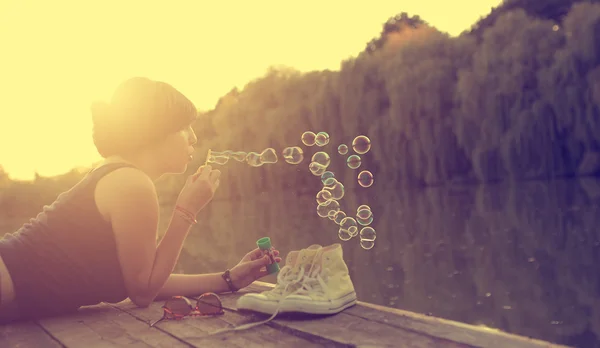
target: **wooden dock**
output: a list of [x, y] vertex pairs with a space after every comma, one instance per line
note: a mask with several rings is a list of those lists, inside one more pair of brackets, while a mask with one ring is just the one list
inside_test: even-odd
[[299, 318], [291, 315], [282, 315], [267, 323], [247, 330], [212, 334], [217, 330], [266, 319], [267, 315], [236, 311], [236, 299], [244, 293], [263, 291], [274, 285], [266, 283], [257, 282], [236, 294], [225, 294], [221, 296], [225, 309], [225, 315], [213, 317], [192, 317], [177, 321], [173, 320], [163, 321], [151, 328], [148, 324], [162, 316], [162, 302], [156, 302], [147, 308], [137, 308], [129, 300], [116, 304], [104, 304], [82, 308], [77, 314], [66, 316], [0, 326], [0, 347], [33, 347], [37, 348], [80, 347], [245, 347], [453, 347], [482, 347], [513, 348], [564, 347], [537, 340], [508, 334], [498, 331], [361, 302], [337, 315]]

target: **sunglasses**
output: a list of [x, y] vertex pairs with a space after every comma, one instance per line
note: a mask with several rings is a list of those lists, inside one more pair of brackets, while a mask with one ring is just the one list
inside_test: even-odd
[[165, 302], [163, 306], [163, 316], [150, 324], [151, 327], [164, 320], [179, 320], [189, 316], [207, 316], [222, 315], [224, 312], [221, 300], [215, 293], [206, 293], [197, 298], [195, 306], [188, 298], [181, 296], [174, 296]]

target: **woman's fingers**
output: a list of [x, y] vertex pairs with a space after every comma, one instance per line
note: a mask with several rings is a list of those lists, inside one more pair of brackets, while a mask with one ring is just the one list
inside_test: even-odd
[[211, 182], [216, 184], [217, 180], [218, 181], [221, 174], [220, 170], [216, 169], [217, 170], [213, 170], [209, 173], [209, 177]]
[[[247, 253], [244, 259], [251, 261], [263, 257], [263, 251], [259, 248], [257, 248]], [[275, 257], [276, 262], [280, 262], [281, 261], [281, 257], [276, 257], [281, 253], [277, 250], [273, 250], [273, 254]]]
[[212, 167], [209, 165], [205, 165], [207, 166], [203, 166], [199, 167], [198, 172], [197, 170], [199, 180], [201, 178], [205, 180], [209, 179], [210, 175], [212, 171]]
[[262, 252], [261, 249], [257, 248], [251, 251], [246, 254], [246, 257], [250, 259], [250, 260], [254, 260], [262, 256]]

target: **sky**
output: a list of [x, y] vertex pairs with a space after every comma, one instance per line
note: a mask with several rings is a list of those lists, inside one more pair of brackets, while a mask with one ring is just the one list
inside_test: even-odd
[[502, 0], [483, 0], [343, 1], [337, 0], [323, 1], [309, 0], [293, 3], [269, 0], [255, 1], [240, 0], [222, 1], [175, 0], [169, 1], [97, 0], [0, 0], [0, 48], [2, 53], [0, 63], [0, 164], [12, 179], [30, 180], [36, 171], [43, 176], [59, 175], [79, 166], [88, 166], [101, 159], [94, 147], [91, 135], [92, 127], [89, 106], [93, 100], [107, 100], [120, 82], [132, 76], [142, 76], [170, 83], [190, 98], [200, 110], [211, 110], [219, 98], [234, 87], [242, 88], [248, 82], [263, 75], [271, 65], [290, 66], [301, 71], [338, 70], [342, 60], [356, 56], [372, 38], [378, 36], [386, 19], [402, 12], [419, 16], [440, 30], [456, 36], [500, 4]]

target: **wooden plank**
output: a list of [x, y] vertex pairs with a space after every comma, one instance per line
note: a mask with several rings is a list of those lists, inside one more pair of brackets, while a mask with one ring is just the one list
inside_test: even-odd
[[[216, 335], [210, 335], [220, 329], [233, 327], [250, 320], [235, 311], [228, 310], [224, 315], [219, 316], [191, 317], [180, 320], [167, 320], [157, 323], [155, 326], [189, 344], [198, 347], [216, 346], [223, 347], [241, 347], [245, 348], [269, 346], [298, 347], [320, 347], [324, 345], [332, 347], [347, 347], [328, 340], [324, 340], [319, 337], [304, 337], [292, 334], [263, 325], [249, 330], [224, 332]], [[164, 302], [155, 302], [147, 308], [139, 308], [129, 301], [124, 301], [114, 306], [124, 312], [135, 317], [144, 322], [149, 323], [161, 317], [163, 312], [161, 307]]]
[[32, 321], [28, 321], [26, 322], [17, 322], [9, 324], [0, 325], [0, 347], [38, 348], [39, 347], [59, 348], [64, 346], [55, 340], [39, 326], [39, 325]]
[[[399, 343], [403, 347], [412, 347], [416, 348], [427, 347], [443, 347], [458, 348], [471, 347], [468, 345], [454, 342], [450, 340], [396, 327], [347, 314], [343, 312], [335, 315], [325, 316], [316, 316], [283, 314], [265, 325], [285, 331], [312, 335], [351, 346], [365, 347], [369, 346], [378, 347], [398, 347]], [[248, 292], [253, 292], [266, 287], [251, 286], [235, 294], [223, 297], [224, 306], [235, 311], [237, 298]], [[267, 315], [258, 315], [260, 319], [266, 319]]]
[[[475, 347], [496, 348], [510, 347], [519, 348], [568, 348], [568, 347], [530, 338], [507, 333], [499, 330], [475, 326], [458, 322], [397, 309], [358, 301], [357, 305], [347, 309], [342, 313], [386, 325], [418, 332], [429, 336], [441, 338]], [[248, 291], [262, 291], [272, 288], [274, 284], [257, 281], [248, 287]]]
[[401, 310], [362, 302], [359, 301], [358, 305], [347, 309], [346, 313], [370, 320], [398, 327], [405, 328], [424, 333], [428, 335], [445, 338], [457, 342], [463, 343], [477, 347], [494, 348], [502, 348], [506, 347], [521, 348], [567, 348], [566, 346], [554, 344], [536, 339], [510, 334], [496, 329], [476, 326]]
[[43, 319], [38, 322], [41, 326], [64, 345], [68, 347], [120, 347], [124, 346], [139, 347], [191, 347], [177, 339], [140, 321], [106, 304], [81, 308], [77, 314]]

